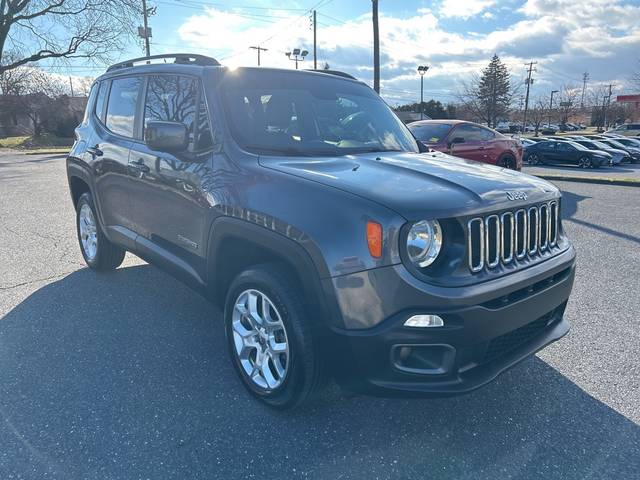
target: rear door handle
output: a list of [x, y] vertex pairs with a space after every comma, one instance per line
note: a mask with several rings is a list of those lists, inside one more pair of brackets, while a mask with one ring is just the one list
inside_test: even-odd
[[95, 146], [87, 148], [87, 151], [94, 157], [98, 157], [103, 155], [103, 151], [98, 148], [98, 145]]
[[139, 158], [136, 160], [131, 161], [131, 165], [133, 165], [135, 169], [145, 173], [150, 172], [150, 168], [145, 164], [143, 158]]

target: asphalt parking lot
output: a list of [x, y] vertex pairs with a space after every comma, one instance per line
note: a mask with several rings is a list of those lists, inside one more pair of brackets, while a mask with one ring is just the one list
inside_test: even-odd
[[613, 166], [608, 166], [595, 169], [583, 169], [575, 165], [553, 165], [535, 166], [523, 165], [522, 172], [534, 175], [548, 174], [570, 176], [603, 177], [618, 179], [630, 179], [640, 181], [640, 164], [632, 164], [626, 163]]
[[308, 409], [281, 414], [263, 407], [245, 393], [227, 358], [220, 315], [207, 301], [170, 277], [130, 255], [115, 273], [98, 275], [84, 267], [76, 241], [73, 209], [68, 195], [63, 157], [0, 154], [0, 479], [112, 479], [359, 478], [577, 479], [638, 478], [640, 467], [640, 294], [640, 188], [574, 183], [557, 183], [564, 193], [564, 224], [575, 244], [579, 258], [576, 285], [566, 313], [573, 327], [568, 336], [472, 394], [449, 399], [427, 400], [386, 399], [346, 395], [333, 386]]

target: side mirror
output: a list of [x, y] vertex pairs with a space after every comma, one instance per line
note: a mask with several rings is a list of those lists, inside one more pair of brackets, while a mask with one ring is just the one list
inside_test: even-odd
[[465, 143], [465, 141], [463, 137], [456, 137], [449, 141], [448, 143], [448, 147], [451, 148], [454, 144], [458, 144]]
[[168, 152], [178, 152], [186, 149], [188, 140], [187, 127], [183, 123], [168, 121], [149, 121], [146, 126], [144, 134], [145, 141], [148, 147], [154, 150]]
[[425, 153], [429, 151], [429, 149], [424, 143], [419, 140], [416, 140], [417, 145], [420, 153]]

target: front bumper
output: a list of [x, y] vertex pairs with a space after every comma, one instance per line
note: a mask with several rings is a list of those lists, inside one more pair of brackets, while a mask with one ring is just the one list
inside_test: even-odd
[[[458, 288], [433, 288], [415, 280], [401, 265], [392, 266], [333, 279], [333, 283], [343, 285], [334, 290], [341, 310], [357, 314], [366, 312], [362, 305], [367, 304], [370, 317], [385, 315], [384, 319], [369, 328], [333, 328], [331, 346], [335, 364], [334, 373], [339, 383], [353, 390], [377, 394], [415, 394], [432, 396], [461, 394], [482, 386], [510, 367], [565, 335], [570, 328], [563, 315], [574, 280], [575, 251], [570, 249], [540, 264], [502, 278], [476, 285]], [[445, 320], [444, 328], [409, 328], [404, 326], [404, 320], [417, 313], [437, 314]], [[386, 315], [393, 308], [395, 313]], [[360, 293], [349, 292], [350, 288]]]

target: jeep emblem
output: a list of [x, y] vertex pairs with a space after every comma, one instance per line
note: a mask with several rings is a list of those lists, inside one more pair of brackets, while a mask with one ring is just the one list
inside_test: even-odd
[[526, 200], [527, 196], [525, 192], [521, 191], [507, 191], [506, 194], [507, 194], [507, 198], [512, 201], [519, 200]]

